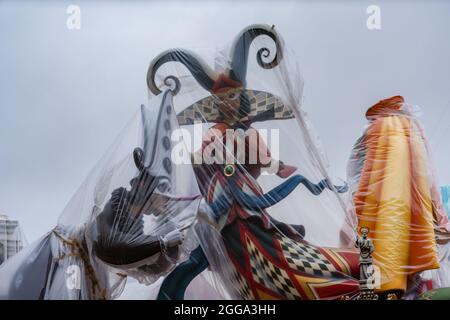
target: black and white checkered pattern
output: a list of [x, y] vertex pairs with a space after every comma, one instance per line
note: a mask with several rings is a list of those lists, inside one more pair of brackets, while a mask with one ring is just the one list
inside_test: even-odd
[[247, 243], [250, 260], [250, 264], [253, 278], [255, 281], [289, 299], [301, 299], [297, 290], [294, 286], [286, 271], [275, 266], [267, 259], [263, 255], [249, 238], [247, 238]]
[[247, 282], [243, 276], [235, 270], [233, 273], [233, 279], [232, 279], [238, 292], [240, 298], [246, 300], [253, 300], [255, 299], [253, 294]]
[[201, 122], [217, 122], [220, 117], [219, 110], [213, 106], [213, 102], [214, 100], [211, 96], [198, 101], [178, 114], [177, 118], [179, 125], [189, 125], [194, 124], [196, 121]]
[[341, 273], [337, 270], [325, 256], [315, 247], [306, 243], [302, 243], [296, 242], [286, 237], [280, 235], [278, 239], [283, 250], [283, 254], [290, 267], [299, 271], [312, 275], [326, 277], [339, 277]]
[[293, 118], [294, 116], [291, 110], [284, 105], [279, 98], [269, 93], [261, 91], [249, 91], [248, 95], [250, 99], [251, 109], [249, 115], [241, 119], [243, 121], [247, 121], [256, 116], [269, 110], [273, 109], [274, 115], [274, 119], [286, 119]]
[[[245, 116], [235, 121], [246, 122], [251, 120], [261, 114], [270, 110], [273, 110], [273, 119], [290, 119], [295, 117], [291, 109], [284, 104], [281, 99], [267, 92], [252, 90], [245, 90], [250, 100], [250, 112]], [[177, 118], [179, 125], [193, 125], [196, 121], [201, 122], [217, 122], [221, 121], [221, 116], [218, 109], [215, 105], [215, 102], [218, 98], [214, 96], [209, 96], [196, 102], [178, 114]]]

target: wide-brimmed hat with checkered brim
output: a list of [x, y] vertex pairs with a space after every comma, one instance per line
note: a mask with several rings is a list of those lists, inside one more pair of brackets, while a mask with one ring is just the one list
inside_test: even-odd
[[[242, 123], [249, 124], [254, 122], [258, 122], [272, 120], [290, 119], [294, 118], [294, 114], [290, 108], [284, 104], [281, 98], [267, 92], [254, 90], [244, 90], [249, 99], [250, 105], [250, 109], [248, 113], [240, 117], [236, 117], [235, 123]], [[217, 104], [217, 97], [209, 96], [196, 102], [185, 109], [177, 115], [177, 118], [179, 125], [191, 125], [195, 123], [214, 123], [223, 122], [223, 117]]]

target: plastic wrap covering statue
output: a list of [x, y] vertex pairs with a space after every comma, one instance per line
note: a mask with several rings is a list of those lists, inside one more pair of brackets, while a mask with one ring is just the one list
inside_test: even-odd
[[[121, 268], [126, 267], [147, 271], [151, 274], [159, 275], [167, 271], [177, 261], [179, 250], [177, 245], [181, 243], [184, 237], [183, 230], [189, 228], [196, 211], [200, 198], [199, 194], [189, 197], [181, 197], [175, 193], [173, 184], [177, 182], [177, 172], [182, 168], [173, 166], [171, 159], [172, 145], [170, 137], [177, 124], [172, 109], [171, 99], [165, 97], [164, 101], [169, 103], [161, 105], [155, 126], [156, 132], [144, 135], [149, 141], [144, 141], [145, 152], [140, 148], [135, 148], [133, 154], [134, 162], [140, 173], [130, 181], [130, 191], [123, 187], [118, 188], [113, 191], [110, 199], [95, 219], [96, 229], [94, 233], [93, 251], [96, 257], [109, 265]], [[155, 226], [150, 232], [144, 230], [144, 215], [150, 216]], [[188, 208], [185, 222], [183, 226], [173, 218], [178, 217]], [[188, 166], [183, 168], [192, 170]], [[194, 179], [193, 175], [187, 178]], [[172, 94], [168, 91], [166, 95]]]
[[375, 242], [374, 263], [379, 268], [381, 279], [377, 292], [394, 292], [401, 295], [418, 280], [418, 276], [421, 271], [440, 268], [439, 260], [444, 259], [443, 251], [440, 258], [438, 252], [444, 249], [450, 238], [449, 234], [450, 226], [448, 218], [443, 210], [438, 189], [433, 172], [428, 144], [418, 117], [419, 109], [415, 106], [408, 105], [400, 95], [376, 103], [365, 113], [369, 123], [364, 133], [355, 143], [348, 167], [348, 178], [358, 219], [358, 226], [370, 229], [369, 237]]
[[[23, 250], [0, 267], [0, 299], [113, 299], [121, 294], [128, 275], [150, 286], [149, 297], [161, 299], [184, 299], [187, 291], [191, 298], [205, 295], [228, 299], [367, 299], [379, 294], [411, 292], [413, 285], [430, 280], [435, 288], [448, 286], [449, 254], [449, 220], [444, 212], [430, 162], [429, 150], [414, 108], [404, 103], [402, 96], [387, 99], [370, 108], [366, 115], [370, 124], [354, 146], [348, 167], [349, 194], [347, 184], [332, 182], [319, 141], [302, 108], [303, 81], [298, 67], [275, 28], [265, 25], [251, 25], [240, 32], [231, 44], [218, 50], [198, 51], [175, 49], [165, 51], [151, 61], [147, 75], [147, 85], [152, 96], [148, 107], [142, 106], [91, 172], [64, 209], [55, 228], [41, 239]], [[345, 197], [354, 199], [351, 207]], [[358, 236], [358, 229], [364, 231], [362, 237]]]
[[444, 208], [448, 216], [450, 217], [450, 186], [442, 186], [441, 189], [442, 203], [443, 201]]
[[0, 267], [0, 297], [4, 299], [113, 299], [121, 293], [127, 276], [132, 276], [144, 283], [151, 283], [169, 271], [190, 252], [192, 245], [184, 239], [195, 216], [201, 198], [191, 166], [173, 166], [170, 157], [173, 147], [170, 136], [178, 127], [172, 103], [172, 93], [168, 91], [159, 97], [152, 100], [149, 107], [142, 106], [89, 175], [63, 211], [55, 228], [40, 240], [24, 250]]
[[359, 264], [359, 252], [354, 246], [356, 235], [356, 222], [341, 195], [347, 191], [347, 185], [336, 186], [332, 183], [315, 135], [301, 108], [301, 100], [303, 84], [298, 67], [291, 59], [282, 39], [274, 27], [263, 25], [252, 25], [242, 30], [230, 46], [201, 54], [185, 49], [167, 50], [152, 60], [147, 75], [147, 84], [152, 94], [159, 95], [163, 86], [175, 88], [174, 104], [183, 138], [187, 145], [199, 188], [205, 200], [199, 211], [194, 230], [200, 245], [185, 262], [181, 264], [164, 279], [159, 295], [160, 299], [183, 299], [183, 291], [179, 284], [186, 284], [208, 266], [215, 278], [215, 286], [221, 296], [236, 299], [339, 299], [344, 295], [351, 298], [358, 295]]

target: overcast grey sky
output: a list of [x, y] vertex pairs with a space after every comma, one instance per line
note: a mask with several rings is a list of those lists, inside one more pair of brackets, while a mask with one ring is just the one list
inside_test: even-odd
[[[147, 100], [145, 77], [149, 61], [161, 51], [171, 47], [216, 47], [227, 43], [246, 25], [257, 23], [275, 24], [290, 48], [294, 50], [305, 80], [304, 107], [318, 132], [326, 150], [333, 173], [344, 178], [346, 163], [353, 143], [360, 135], [365, 124], [364, 111], [379, 99], [402, 94], [410, 103], [420, 105], [424, 113], [422, 120], [431, 143], [437, 175], [441, 184], [450, 184], [450, 88], [450, 1], [338, 1], [247, 1], [224, 2], [200, 1], [165, 2], [103, 1], [0, 1], [0, 211], [20, 220], [28, 240], [34, 240], [53, 227], [63, 207], [139, 105]], [[366, 9], [371, 3], [381, 7], [381, 30], [368, 30], [366, 26]], [[81, 30], [68, 30], [66, 7], [71, 4], [77, 4], [81, 10]]]

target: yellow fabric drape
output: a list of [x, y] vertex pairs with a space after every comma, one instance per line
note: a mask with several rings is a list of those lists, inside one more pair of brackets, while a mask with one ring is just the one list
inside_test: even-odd
[[366, 154], [357, 191], [354, 195], [355, 206], [358, 217], [359, 228], [367, 226], [370, 230], [370, 237], [374, 242], [375, 250], [373, 255], [375, 264], [381, 269], [381, 286], [378, 291], [398, 290], [405, 291], [409, 274], [439, 267], [433, 223], [433, 209], [426, 148], [420, 132], [414, 125], [414, 120], [399, 113], [385, 111], [390, 109], [383, 108], [383, 114], [373, 118], [364, 141]]

